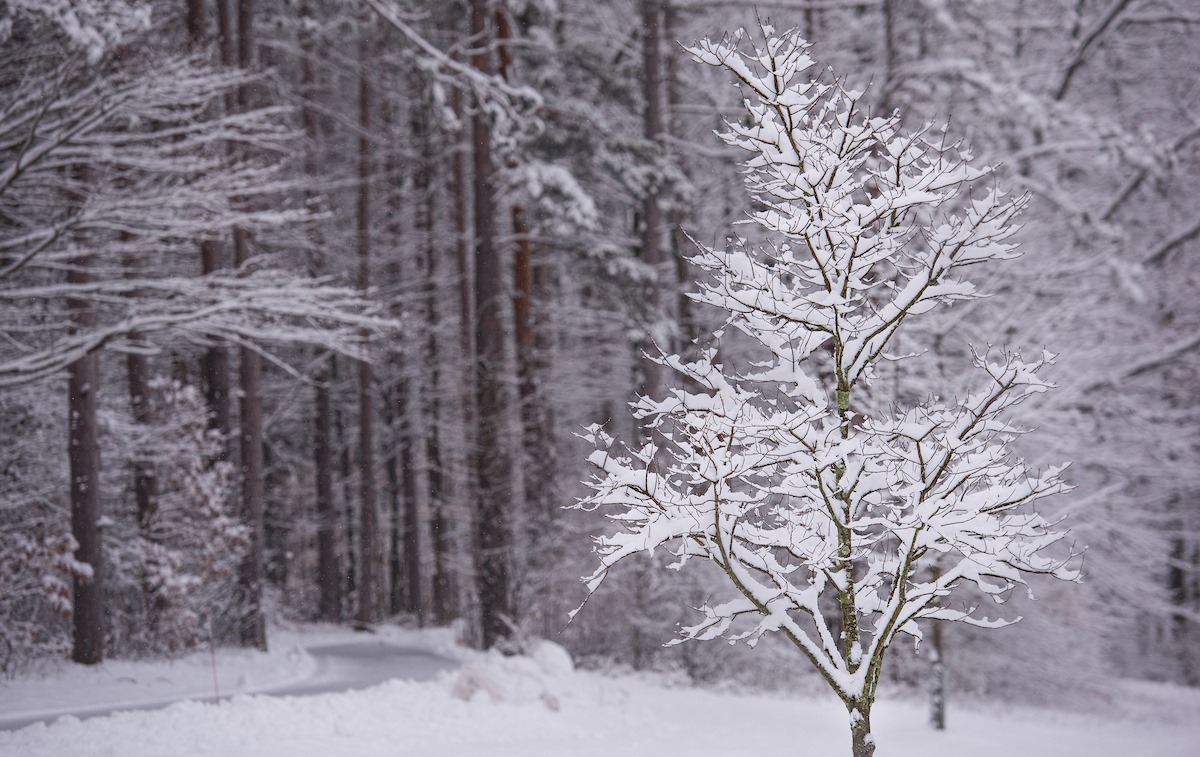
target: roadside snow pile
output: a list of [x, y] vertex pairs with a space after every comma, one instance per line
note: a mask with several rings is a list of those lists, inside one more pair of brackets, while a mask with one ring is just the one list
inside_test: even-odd
[[[833, 757], [850, 753], [844, 711], [836, 701], [779, 696], [750, 696], [661, 685], [646, 677], [617, 677], [574, 671], [568, 653], [547, 641], [519, 658], [457, 649], [461, 668], [424, 683], [395, 681], [361, 691], [301, 697], [237, 696], [218, 705], [190, 701], [152, 712], [131, 712], [83, 721], [72, 718], [0, 734], [0, 757], [192, 757], [226, 755], [242, 757], [550, 757], [746, 757], [782, 753], [799, 757]], [[1004, 712], [951, 710], [949, 731], [936, 733], [926, 727], [924, 702], [881, 702], [872, 717], [882, 757], [1012, 757], [1195, 757], [1200, 737], [1200, 700], [1179, 693], [1175, 723], [1097, 715], [1087, 717], [1014, 709]], [[1167, 701], [1165, 687], [1155, 701]]]
[[507, 657], [496, 654], [484, 655], [474, 661], [466, 663], [457, 671], [451, 691], [454, 697], [469, 702], [480, 692], [484, 692], [493, 702], [525, 703], [539, 701], [552, 711], [560, 710], [560, 688], [569, 684], [565, 679], [574, 672], [574, 665], [569, 653], [558, 644], [543, 640], [535, 643], [528, 656], [515, 656]]

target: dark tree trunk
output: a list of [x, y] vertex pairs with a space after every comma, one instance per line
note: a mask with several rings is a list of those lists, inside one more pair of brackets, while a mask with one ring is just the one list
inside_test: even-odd
[[[658, 198], [658, 178], [654, 177], [643, 198], [642, 207], [641, 249], [643, 262], [653, 271], [647, 305], [649, 323], [652, 329], [643, 348], [649, 355], [655, 355], [660, 350], [670, 350], [670, 344], [661, 343], [665, 335], [653, 333], [666, 319], [664, 291], [668, 275], [674, 277], [674, 271], [666, 270], [662, 232], [663, 226]], [[643, 29], [642, 62], [642, 78], [644, 99], [643, 124], [643, 136], [650, 143], [656, 157], [660, 154], [663, 126], [661, 33], [662, 13], [659, 0], [641, 0]], [[644, 378], [642, 390], [645, 395], [661, 399], [664, 382], [663, 367], [650, 361], [642, 361]]]
[[[343, 509], [344, 541], [345, 559], [340, 562], [344, 567], [347, 598], [357, 592], [357, 522], [354, 505], [355, 495], [352, 485], [352, 448], [347, 438], [347, 420], [345, 414], [339, 410], [335, 410], [335, 428], [337, 437], [338, 465], [340, 471]], [[337, 384], [339, 362], [335, 355], [330, 361], [332, 381]]]
[[[151, 368], [149, 356], [139, 352], [131, 352], [126, 355], [126, 373], [131, 409], [134, 421], [142, 427], [147, 427], [153, 422], [156, 400], [151, 385]], [[154, 464], [146, 458], [148, 451], [143, 449], [133, 458], [134, 490], [138, 523], [143, 539], [150, 540], [152, 522], [157, 509], [158, 483]], [[141, 261], [135, 255], [125, 259], [125, 277], [136, 280], [141, 274]], [[145, 348], [149, 347], [142, 334], [132, 331], [129, 335], [129, 343]], [[136, 298], [139, 294], [135, 291], [131, 296]]]
[[[512, 507], [512, 461], [509, 446], [504, 378], [506, 374], [505, 346], [504, 265], [495, 238], [493, 163], [490, 126], [482, 107], [475, 107], [471, 120], [474, 143], [475, 303], [477, 357], [475, 365], [477, 428], [475, 459], [476, 481], [476, 559], [483, 648], [490, 648], [510, 635], [509, 621], [513, 616], [510, 598], [509, 561], [511, 547], [510, 522]], [[494, 74], [490, 44], [488, 0], [471, 0], [472, 66], [485, 75]]]
[[[333, 622], [341, 621], [341, 579], [336, 540], [338, 519], [333, 492], [334, 453], [333, 448], [333, 413], [330, 389], [330, 356], [323, 351], [318, 357], [314, 394], [314, 452], [317, 528], [317, 553], [318, 615], [321, 619]], [[314, 17], [310, 0], [304, 0], [300, 7], [301, 84], [303, 101], [301, 116], [305, 137], [305, 173], [309, 180], [306, 201], [309, 210], [315, 210], [320, 199], [312, 185], [318, 181], [320, 167], [317, 149], [319, 136], [317, 114], [313, 104], [317, 96], [314, 57], [318, 54], [308, 25]], [[313, 225], [310, 235], [312, 247], [311, 272], [316, 276], [324, 274], [325, 264], [322, 243]]]
[[[265, 509], [263, 421], [261, 390], [262, 375], [261, 358], [253, 349], [243, 347], [239, 349], [240, 415], [240, 445], [242, 476], [242, 517], [250, 532], [250, 545], [240, 571], [241, 606], [240, 610], [239, 639], [242, 646], [265, 649], [267, 644], [262, 604], [265, 551]], [[253, 0], [239, 0], [237, 50], [239, 66], [248, 71], [254, 70], [254, 55]], [[234, 266], [242, 267], [251, 257], [250, 232], [243, 228], [234, 228]], [[238, 108], [244, 111], [250, 109], [252, 96], [249, 85], [242, 85], [237, 92]]]
[[207, 43], [207, 16], [205, 6], [205, 0], [186, 0], [186, 24], [189, 42], [193, 45], [193, 49], [203, 49]]
[[[674, 261], [676, 299], [674, 305], [682, 343], [675, 346], [677, 353], [688, 357], [692, 342], [701, 335], [692, 313], [692, 301], [686, 294], [694, 278], [687, 263], [691, 244], [684, 230], [685, 214], [683, 203], [674, 203], [667, 220], [670, 243], [668, 258]], [[682, 92], [684, 85], [680, 77], [678, 63], [685, 53], [676, 47], [666, 58], [664, 68], [667, 90], [667, 109], [670, 133], [677, 135], [684, 133], [681, 113], [683, 104]], [[667, 41], [678, 39], [676, 29], [679, 10], [674, 4], [668, 4], [663, 16], [663, 35]], [[686, 155], [675, 149], [672, 156], [677, 169], [687, 172]]]
[[[223, 345], [215, 344], [206, 349], [202, 358], [202, 379], [206, 402], [209, 412], [209, 427], [220, 432], [223, 440], [228, 439], [232, 426], [230, 395], [230, 363], [228, 351]], [[218, 270], [224, 266], [221, 244], [213, 240], [201, 242], [201, 255], [202, 273], [206, 275]], [[220, 459], [226, 459], [229, 453], [225, 451], [220, 455]], [[223, 441], [222, 449], [227, 450], [227, 442]]]
[[[476, 358], [474, 285], [475, 265], [470, 244], [470, 215], [466, 158], [468, 148], [462, 134], [451, 135], [450, 161], [451, 165], [450, 176], [451, 213], [454, 225], [454, 251], [458, 290], [460, 378], [457, 398], [467, 450], [475, 450], [476, 424], [475, 362]], [[432, 612], [435, 623], [444, 624], [456, 618], [459, 611], [456, 576], [454, 570], [451, 509], [448, 495], [442, 502], [431, 502], [431, 549], [433, 558], [432, 595]], [[461, 506], [458, 512], [467, 512], [475, 501], [476, 480], [473, 476], [457, 477], [453, 497]], [[456, 119], [462, 120], [464, 110], [461, 90], [453, 87], [450, 97], [450, 104]], [[456, 33], [459, 28], [458, 8], [448, 5], [450, 30]]]
[[[218, 430], [224, 439], [228, 439], [231, 426], [231, 415], [229, 397], [229, 360], [227, 350], [217, 343], [206, 349], [201, 360], [201, 379], [209, 412], [209, 427]], [[189, 43], [193, 50], [204, 50], [208, 45], [207, 18], [204, 0], [187, 0], [187, 23]], [[211, 274], [224, 266], [222, 245], [218, 241], [209, 239], [199, 242], [202, 275]], [[228, 23], [228, 10], [225, 0], [218, 0], [219, 25], [218, 34], [224, 46], [225, 28]], [[232, 65], [232, 52], [222, 48], [222, 65]], [[218, 459], [228, 458], [227, 442], [222, 445], [222, 453]]]
[[[366, 624], [374, 622], [377, 614], [376, 601], [378, 587], [376, 577], [378, 516], [377, 511], [375, 479], [373, 381], [371, 363], [365, 360], [358, 363], [360, 475], [359, 585], [356, 621]], [[358, 188], [357, 221], [358, 287], [364, 291], [370, 287], [370, 191], [372, 142], [370, 138], [371, 90], [367, 67], [370, 49], [367, 33], [369, 19], [364, 13], [359, 34], [359, 93]]]
[[329, 384], [330, 377], [327, 370], [322, 370], [316, 378], [318, 383], [315, 392], [314, 459], [316, 478], [317, 539], [318, 558], [319, 618], [335, 622], [341, 619], [341, 579], [336, 548], [336, 534], [337, 516], [333, 495], [332, 411]]
[[[84, 664], [97, 664], [103, 661], [105, 649], [104, 568], [100, 524], [101, 511], [99, 495], [99, 452], [96, 415], [99, 378], [98, 354], [92, 351], [69, 366], [68, 394], [70, 494], [72, 534], [78, 545], [74, 553], [75, 560], [90, 565], [91, 576], [74, 574], [72, 588], [73, 614], [73, 637], [72, 660]], [[87, 329], [95, 326], [97, 322], [93, 304], [85, 300], [72, 299], [69, 304], [76, 329]], [[84, 284], [92, 281], [91, 256], [75, 259], [67, 275], [67, 283]]]
[[390, 450], [385, 459], [384, 466], [388, 484], [387, 489], [389, 518], [388, 563], [389, 610], [392, 615], [406, 611], [407, 582], [404, 565], [404, 516], [405, 498], [402, 491], [401, 474], [405, 428], [404, 392], [389, 390], [383, 394], [383, 416], [385, 427], [390, 428], [391, 438]]
[[[261, 605], [262, 601], [265, 540], [265, 506], [263, 428], [261, 393], [261, 357], [251, 349], [244, 347], [240, 349], [240, 364], [239, 377], [242, 393], [240, 404], [240, 446], [242, 466], [242, 517], [250, 532], [250, 544], [239, 575], [242, 593], [241, 621], [239, 625], [239, 637], [241, 646], [266, 649], [265, 622]], [[246, 233], [238, 229], [235, 239]], [[235, 250], [247, 243], [238, 244], [235, 240]]]
[[932, 645], [931, 696], [930, 725], [936, 730], [944, 730], [946, 726], [946, 674], [944, 654], [943, 623], [935, 620], [932, 629]]
[[421, 611], [420, 541], [418, 511], [418, 485], [415, 456], [417, 433], [413, 420], [419, 410], [413, 407], [410, 395], [412, 382], [405, 380], [400, 383], [396, 404], [398, 413], [402, 419], [398, 442], [402, 512], [396, 514], [399, 520], [397, 524], [399, 540], [398, 546], [403, 555], [402, 610], [420, 616]]
[[[553, 533], [555, 517], [561, 503], [556, 487], [556, 464], [552, 404], [545, 395], [542, 378], [545, 372], [545, 356], [549, 349], [545, 321], [539, 321], [540, 308], [548, 297], [547, 266], [539, 258], [543, 251], [536, 247], [525, 207], [514, 202], [509, 213], [515, 243], [513, 273], [514, 288], [513, 307], [517, 369], [518, 402], [521, 433], [521, 456], [519, 472], [523, 479], [525, 506], [525, 539], [536, 544], [543, 559], [525, 562], [532, 579], [533, 608], [540, 610], [544, 597], [542, 577], [546, 574], [533, 566], [550, 564], [560, 551]], [[513, 20], [502, 3], [495, 13], [501, 76], [508, 82], [515, 83], [517, 78], [516, 60], [513, 53], [515, 34]], [[512, 160], [508, 168], [517, 169], [517, 160]]]

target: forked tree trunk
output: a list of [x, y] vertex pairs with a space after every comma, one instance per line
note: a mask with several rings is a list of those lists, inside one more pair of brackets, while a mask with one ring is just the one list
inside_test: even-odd
[[[100, 521], [101, 514], [99, 494], [99, 451], [97, 434], [96, 401], [99, 380], [98, 353], [91, 352], [70, 365], [68, 372], [69, 468], [70, 478], [71, 529], [78, 546], [74, 553], [75, 560], [90, 565], [91, 577], [74, 573], [72, 582], [73, 626], [72, 660], [83, 664], [97, 664], [103, 661], [105, 648], [104, 605], [104, 570]], [[73, 298], [69, 303], [75, 328], [86, 329], [94, 327], [97, 322], [93, 303]], [[68, 284], [86, 284], [92, 280], [90, 256], [75, 258], [67, 275]]]

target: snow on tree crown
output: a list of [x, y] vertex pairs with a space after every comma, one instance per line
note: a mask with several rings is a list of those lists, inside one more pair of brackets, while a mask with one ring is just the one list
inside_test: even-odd
[[729, 599], [703, 606], [701, 621], [683, 629], [683, 638], [756, 639], [777, 631], [793, 642], [847, 701], [873, 692], [886, 647], [901, 632], [919, 636], [918, 620], [926, 618], [995, 626], [969, 601], [952, 603], [951, 592], [967, 583], [999, 603], [1032, 572], [1073, 580], [1070, 556], [1057, 550], [1065, 535], [1032, 509], [1031, 502], [1067, 489], [1059, 467], [1033, 472], [1009, 448], [1020, 429], [1000, 417], [1012, 406], [1052, 386], [1038, 375], [1052, 354], [1027, 363], [1015, 354], [975, 353], [975, 365], [987, 375], [985, 388], [950, 406], [935, 402], [874, 417], [852, 399], [906, 318], [953, 300], [978, 297], [973, 285], [954, 276], [967, 265], [1016, 257], [1013, 219], [1024, 203], [989, 186], [972, 194], [991, 169], [970, 167], [965, 151], [929, 126], [906, 134], [895, 117], [860, 116], [857, 92], [802, 78], [813, 63], [799, 34], [763, 28], [763, 42], [747, 53], [740, 50], [742, 34], [688, 49], [697, 61], [731, 71], [748, 93], [745, 122], [728, 122], [722, 140], [749, 153], [745, 183], [758, 207], [749, 216], [770, 238], [766, 249], [741, 240], [720, 251], [698, 243], [692, 262], [709, 275], [693, 298], [726, 311], [726, 324], [765, 349], [768, 357], [735, 371], [717, 361], [717, 348], [705, 349], [692, 361], [673, 354], [655, 358], [684, 379], [663, 398], [641, 397], [633, 414], [656, 433], [644, 447], [623, 454], [600, 426], [590, 428], [593, 494], [579, 506], [602, 509], [623, 528], [598, 540], [599, 568], [585, 580], [591, 593], [622, 558], [663, 547], [673, 553], [677, 570], [694, 557], [717, 564], [735, 590]]

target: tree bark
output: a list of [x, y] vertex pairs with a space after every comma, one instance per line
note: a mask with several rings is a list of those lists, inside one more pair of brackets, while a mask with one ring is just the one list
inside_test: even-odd
[[[336, 542], [338, 518], [333, 493], [333, 412], [330, 388], [330, 355], [323, 350], [317, 357], [319, 367], [315, 376], [314, 401], [314, 452], [317, 528], [317, 550], [318, 618], [335, 623], [341, 620], [341, 578]], [[319, 198], [313, 184], [319, 180], [320, 163], [317, 148], [319, 136], [317, 114], [314, 106], [317, 81], [313, 60], [318, 53], [308, 25], [314, 17], [310, 0], [303, 0], [300, 6], [301, 90], [302, 97], [301, 118], [305, 136], [305, 172], [309, 182], [306, 192], [306, 204], [311, 211], [318, 205]], [[323, 275], [325, 268], [322, 240], [314, 229], [309, 235], [313, 250], [310, 266], [313, 276]]]
[[334, 505], [332, 472], [333, 467], [332, 430], [333, 415], [329, 386], [330, 377], [327, 370], [322, 370], [316, 378], [318, 383], [315, 393], [315, 433], [314, 460], [316, 475], [318, 572], [319, 602], [318, 611], [321, 619], [333, 622], [341, 620], [340, 570], [336, 548], [336, 529], [337, 513]]
[[[509, 518], [512, 512], [512, 459], [509, 448], [507, 396], [504, 379], [507, 374], [505, 348], [504, 265], [495, 238], [493, 164], [490, 125], [479, 102], [471, 117], [474, 146], [475, 300], [477, 358], [475, 362], [476, 402], [478, 429], [475, 452], [476, 488], [476, 567], [481, 615], [482, 647], [489, 648], [509, 637], [513, 615], [510, 596], [509, 565], [511, 542]], [[489, 7], [487, 0], [471, 0], [472, 66], [486, 76], [495, 72], [490, 48]]]
[[853, 757], [873, 757], [875, 752], [875, 744], [870, 725], [870, 703], [859, 702], [856, 707], [850, 707], [852, 751]]
[[[375, 479], [373, 380], [371, 362], [362, 359], [358, 364], [360, 474], [359, 585], [356, 621], [368, 625], [376, 620], [378, 587], [376, 577], [378, 520]], [[358, 287], [365, 292], [370, 287], [371, 275], [370, 184], [371, 180], [373, 143], [369, 135], [371, 127], [372, 93], [367, 67], [370, 50], [367, 32], [369, 17], [364, 13], [361, 18], [358, 49], [358, 85], [359, 113], [357, 221]]]
[[[443, 513], [447, 507], [446, 491], [441, 439], [442, 405], [440, 393], [437, 388], [442, 386], [442, 358], [437, 286], [439, 273], [438, 250], [434, 240], [435, 213], [433, 188], [432, 153], [434, 146], [430, 139], [428, 117], [432, 103], [422, 100], [422, 107], [413, 109], [411, 116], [411, 130], [423, 156], [417, 161], [413, 177], [414, 194], [417, 205], [414, 220], [414, 229], [420, 246], [421, 272], [425, 297], [425, 338], [423, 347], [423, 362], [429, 371], [428, 386], [435, 388], [422, 393], [422, 406], [410, 409], [409, 419], [424, 419], [426, 464], [428, 471], [428, 504], [432, 513]], [[406, 506], [404, 525], [406, 572], [408, 579], [405, 610], [417, 615], [419, 622], [424, 622], [425, 604], [421, 571], [421, 523], [416, 504], [414, 500]], [[448, 586], [437, 587], [435, 578], [434, 591], [442, 594], [440, 611], [445, 612]], [[441, 544], [441, 550], [446, 551], [449, 545]]]
[[[151, 369], [149, 355], [137, 352], [131, 352], [126, 355], [126, 375], [131, 409], [134, 421], [140, 426], [147, 427], [153, 422], [155, 398], [150, 385]], [[146, 459], [146, 450], [141, 450], [132, 462], [134, 477], [134, 491], [139, 529], [143, 538], [149, 540], [152, 521], [157, 508], [158, 490], [158, 481], [153, 463]], [[142, 275], [140, 259], [131, 255], [125, 259], [125, 277], [136, 280]], [[128, 336], [131, 344], [148, 347], [142, 334], [133, 331]], [[139, 297], [136, 292], [130, 296]]]
[[944, 658], [944, 650], [943, 627], [942, 622], [934, 620], [932, 624], [932, 640], [931, 700], [930, 721], [931, 727], [936, 730], [946, 730], [946, 674]]
[[[473, 467], [476, 432], [475, 362], [476, 358], [474, 291], [475, 264], [470, 243], [467, 161], [468, 147], [461, 131], [451, 136], [450, 160], [451, 166], [450, 177], [451, 213], [454, 224], [454, 251], [458, 293], [460, 374], [461, 380], [457, 398], [460, 411], [461, 428], [470, 460], [466, 466]], [[476, 491], [474, 475], [456, 477], [453, 500], [461, 505], [452, 513], [450, 495], [441, 502], [432, 502], [431, 523], [433, 570], [431, 593], [433, 619], [435, 623], [446, 624], [459, 615], [458, 579], [453, 568], [454, 541], [453, 537], [454, 518], [473, 511]], [[462, 92], [457, 86], [450, 91], [450, 105], [457, 121], [461, 123], [464, 111]], [[459, 8], [448, 4], [449, 14], [448, 28], [453, 34], [459, 31]], [[460, 56], [455, 52], [452, 57], [457, 61]]]
[[[105, 649], [104, 568], [100, 525], [101, 509], [99, 495], [99, 452], [96, 414], [99, 377], [98, 353], [92, 352], [73, 363], [69, 369], [68, 385], [69, 455], [71, 522], [72, 535], [77, 543], [74, 559], [91, 566], [92, 576], [74, 574], [72, 585], [73, 661], [84, 664], [97, 664], [103, 661]], [[91, 329], [97, 322], [93, 304], [81, 299], [72, 299], [69, 303], [75, 328]], [[75, 258], [67, 275], [68, 284], [86, 284], [93, 280], [91, 255]]]
[[[239, 349], [240, 415], [240, 444], [242, 475], [242, 517], [250, 532], [250, 545], [240, 570], [241, 608], [239, 627], [239, 639], [242, 646], [265, 650], [267, 645], [262, 603], [265, 550], [265, 506], [263, 420], [261, 389], [261, 359], [258, 353], [247, 346]], [[255, 69], [254, 55], [253, 0], [239, 0], [237, 49], [239, 66], [248, 71]], [[251, 257], [251, 241], [249, 231], [238, 226], [233, 233], [235, 266], [242, 267]], [[252, 95], [249, 85], [242, 85], [237, 92], [237, 107], [244, 112], [250, 108]]]
[[[229, 396], [229, 360], [227, 350], [220, 344], [214, 344], [206, 349], [201, 360], [201, 380], [209, 413], [209, 428], [218, 430], [223, 437], [222, 452], [217, 459], [225, 459], [228, 455], [227, 441], [231, 428], [231, 416]], [[193, 50], [202, 50], [208, 47], [207, 18], [204, 0], [187, 0], [187, 23], [189, 44]], [[224, 267], [222, 243], [212, 239], [206, 239], [199, 243], [202, 275], [208, 275]], [[222, 47], [221, 60], [223, 65], [232, 65], [232, 52], [224, 49], [228, 12], [225, 0], [218, 0], [218, 34]]]
[[[658, 197], [657, 176], [647, 188], [642, 203], [641, 253], [643, 261], [652, 271], [647, 307], [650, 330], [643, 348], [648, 354], [655, 355], [660, 349], [669, 351], [670, 345], [661, 342], [665, 334], [654, 333], [666, 319], [664, 289], [670, 271], [666, 270], [662, 240], [662, 220]], [[641, 0], [643, 30], [642, 61], [642, 76], [644, 100], [643, 123], [643, 135], [658, 158], [663, 128], [661, 34], [662, 13], [659, 0]], [[663, 367], [650, 361], [642, 361], [644, 381], [641, 393], [651, 397], [660, 398], [664, 387]]]

